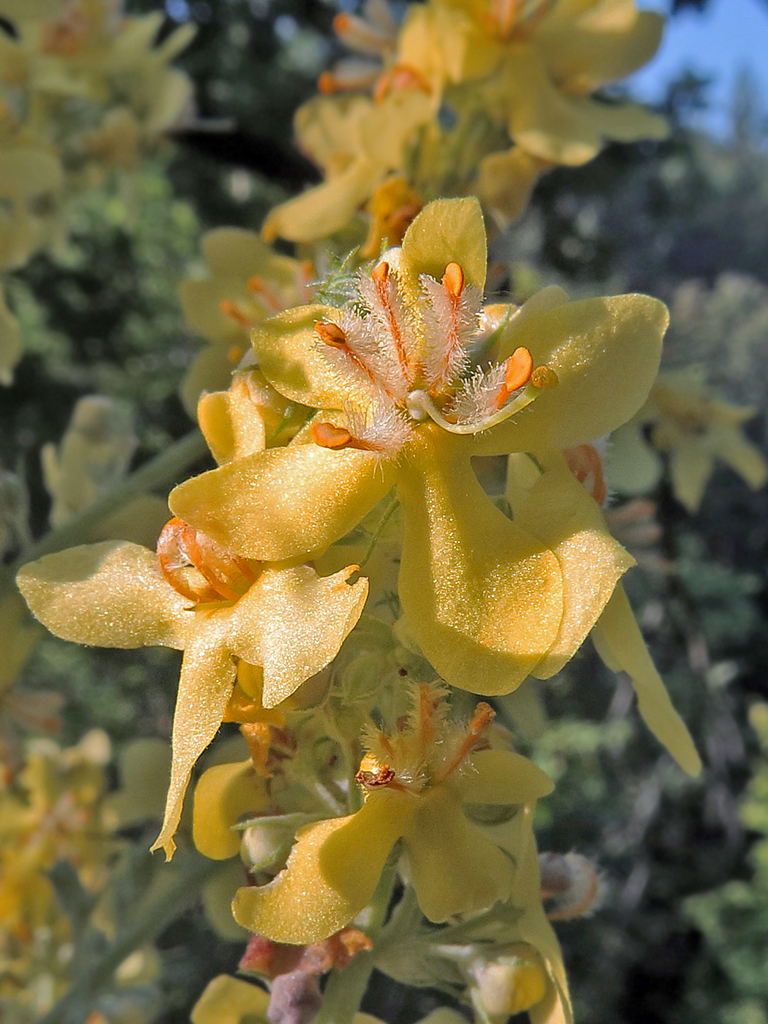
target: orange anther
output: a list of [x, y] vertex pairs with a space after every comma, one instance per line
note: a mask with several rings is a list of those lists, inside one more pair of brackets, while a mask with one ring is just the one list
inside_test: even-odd
[[339, 90], [338, 81], [331, 71], [325, 71], [318, 77], [318, 89], [321, 94], [326, 95], [331, 95]]
[[442, 283], [451, 294], [458, 298], [463, 292], [465, 285], [465, 276], [462, 268], [457, 262], [450, 262], [446, 267], [442, 279]]
[[318, 446], [331, 449], [340, 449], [348, 445], [352, 440], [352, 436], [346, 429], [338, 427], [330, 423], [314, 423], [310, 428], [310, 433], [313, 440]]
[[505, 370], [504, 388], [510, 394], [526, 384], [530, 380], [533, 369], [533, 359], [529, 350], [524, 347], [518, 347], [506, 361]]
[[235, 364], [239, 363], [244, 354], [244, 350], [242, 346], [235, 345], [230, 348], [228, 352], [228, 359], [230, 363]]
[[318, 321], [315, 325], [314, 330], [325, 343], [334, 347], [347, 349], [348, 345], [346, 335], [340, 326], [334, 322], [328, 321]]
[[544, 390], [556, 387], [559, 383], [559, 379], [557, 373], [552, 369], [546, 366], [539, 366], [532, 372], [530, 381], [533, 386], [540, 390]]
[[377, 285], [382, 285], [387, 282], [389, 277], [390, 267], [386, 261], [383, 261], [375, 267], [371, 273], [371, 277]]
[[175, 590], [195, 604], [222, 601], [237, 601], [256, 578], [250, 566], [219, 545], [201, 531], [196, 530], [178, 517], [174, 517], [165, 525], [158, 538], [157, 549], [158, 564], [165, 579]]
[[349, 15], [345, 13], [338, 13], [334, 18], [332, 23], [334, 31], [338, 34], [341, 35], [350, 29], [351, 19]]

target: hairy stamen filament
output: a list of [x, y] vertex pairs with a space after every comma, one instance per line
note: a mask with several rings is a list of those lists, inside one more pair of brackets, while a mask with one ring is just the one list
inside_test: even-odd
[[495, 712], [491, 706], [485, 702], [480, 702], [476, 707], [468, 727], [466, 736], [451, 760], [446, 763], [432, 778], [432, 783], [437, 784], [443, 781], [461, 764], [486, 730], [495, 716]]

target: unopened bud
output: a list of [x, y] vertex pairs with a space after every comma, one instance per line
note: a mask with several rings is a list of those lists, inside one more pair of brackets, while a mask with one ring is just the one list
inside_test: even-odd
[[254, 824], [245, 829], [242, 836], [241, 852], [244, 859], [252, 872], [268, 869], [283, 862], [290, 851], [295, 832], [292, 828], [268, 824]]
[[504, 955], [491, 962], [477, 960], [470, 969], [476, 981], [473, 991], [473, 1001], [479, 1002], [487, 1015], [505, 1018], [511, 1015], [529, 1010], [543, 999], [546, 991], [547, 977], [539, 958], [530, 947], [520, 947], [515, 951]]

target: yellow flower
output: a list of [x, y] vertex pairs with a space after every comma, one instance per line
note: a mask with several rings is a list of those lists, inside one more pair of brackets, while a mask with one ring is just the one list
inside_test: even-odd
[[201, 246], [208, 272], [205, 276], [187, 279], [179, 286], [179, 295], [185, 320], [191, 329], [209, 342], [209, 346], [197, 356], [182, 386], [182, 397], [187, 410], [194, 411], [201, 392], [217, 390], [229, 385], [232, 371], [248, 349], [250, 328], [274, 313], [308, 299], [307, 287], [312, 276], [312, 266], [274, 252], [255, 233], [239, 228], [218, 228], [203, 235]]
[[527, 810], [552, 789], [551, 781], [533, 764], [510, 750], [473, 750], [494, 715], [488, 704], [479, 704], [470, 723], [451, 724], [446, 719], [445, 689], [433, 684], [421, 684], [413, 690], [413, 709], [403, 727], [389, 735], [370, 726], [367, 737], [369, 751], [356, 777], [366, 796], [362, 809], [351, 815], [319, 822], [300, 829], [285, 869], [268, 885], [240, 888], [233, 904], [234, 919], [249, 929], [276, 941], [301, 944], [319, 941], [347, 925], [370, 901], [391, 849], [401, 839], [409, 877], [425, 917], [439, 923], [454, 915], [472, 913], [509, 899], [517, 878], [515, 863], [466, 816], [465, 804], [523, 805]]
[[[706, 385], [703, 370], [697, 366], [661, 373], [644, 407], [632, 421], [612, 436], [609, 469], [610, 482], [619, 490], [631, 493], [641, 493], [653, 487], [661, 474], [662, 464], [652, 448], [668, 453], [672, 487], [676, 497], [692, 514], [698, 511], [709, 479], [717, 462], [721, 461], [736, 471], [752, 489], [760, 489], [768, 479], [768, 463], [759, 448], [743, 436], [740, 426], [756, 414], [755, 408], [735, 406], [718, 400]], [[651, 447], [644, 440], [643, 428], [650, 425]]]
[[429, 4], [413, 6], [401, 34], [400, 60], [418, 67], [423, 61], [432, 72], [427, 76], [434, 92], [450, 101], [462, 94], [449, 88], [475, 82], [493, 117], [506, 125], [510, 139], [530, 156], [557, 164], [581, 165], [596, 156], [605, 138], [623, 141], [666, 136], [667, 122], [632, 103], [605, 102], [590, 95], [602, 86], [622, 79], [649, 61], [660, 43], [663, 20], [656, 14], [637, 10], [633, 0], [528, 0], [432, 0]]
[[[184, 650], [173, 732], [173, 764], [164, 824], [156, 844], [172, 856], [173, 840], [191, 770], [226, 716], [235, 683], [269, 709], [291, 695], [299, 685], [330, 662], [359, 617], [367, 596], [367, 580], [346, 584], [355, 567], [350, 566], [332, 576], [321, 578], [305, 564], [271, 565], [240, 559], [176, 518], [162, 530], [156, 554], [136, 544], [112, 542], [83, 546], [54, 554], [28, 564], [18, 573], [18, 585], [34, 614], [56, 635], [82, 644], [116, 647], [165, 646]], [[209, 435], [219, 439], [218, 453], [222, 451], [221, 435], [235, 433], [243, 412], [219, 403], [207, 422]], [[263, 675], [249, 671], [244, 666], [262, 666]], [[260, 443], [258, 435], [249, 439], [250, 451]]]
[[[586, 588], [595, 584], [585, 576], [584, 535], [590, 536], [590, 546], [597, 552], [600, 543], [610, 544], [610, 535], [599, 506], [573, 474], [562, 454], [555, 452], [538, 456], [538, 468], [528, 459], [518, 456], [511, 469], [507, 492], [515, 521], [554, 551], [562, 565], [564, 576], [571, 581], [570, 602], [566, 602], [564, 620], [583, 614], [582, 601]], [[613, 671], [626, 671], [632, 679], [642, 717], [655, 736], [690, 775], [697, 775], [701, 770], [701, 761], [685, 724], [675, 710], [647, 649], [621, 584], [607, 586], [604, 580], [601, 598], [602, 613], [593, 626], [591, 635], [602, 658]], [[532, 672], [537, 678], [547, 678], [559, 671], [567, 658], [555, 647]], [[603, 477], [599, 474], [595, 484], [605, 500]], [[521, 478], [526, 470], [530, 475], [526, 486]]]
[[323, 410], [288, 446], [243, 458], [179, 486], [171, 495], [171, 506], [178, 515], [246, 558], [316, 557], [356, 525], [396, 484], [403, 514], [403, 546], [399, 588], [408, 631], [441, 676], [454, 685], [484, 694], [509, 693], [555, 648], [568, 658], [601, 612], [611, 588], [630, 562], [620, 546], [599, 538], [599, 557], [589, 548], [578, 584], [587, 606], [580, 617], [563, 618], [571, 587], [555, 554], [495, 507], [478, 483], [471, 466], [472, 456], [568, 447], [606, 433], [631, 416], [644, 400], [657, 368], [667, 313], [661, 303], [642, 295], [569, 302], [558, 288], [533, 297], [499, 332], [497, 361], [489, 364], [481, 346], [494, 342], [496, 323], [480, 309], [486, 262], [484, 222], [476, 199], [441, 200], [427, 206], [412, 223], [399, 250], [392, 250], [360, 284], [365, 314], [311, 305], [282, 314], [253, 331], [254, 350], [262, 372], [277, 390], [292, 401]]
[[390, 173], [403, 170], [406, 150], [414, 141], [418, 128], [433, 119], [429, 97], [420, 88], [404, 88], [391, 91], [378, 103], [365, 96], [343, 97], [319, 97], [302, 106], [297, 113], [295, 123], [298, 145], [324, 170], [326, 181], [275, 208], [266, 219], [262, 232], [269, 241], [278, 236], [297, 242], [311, 242], [345, 228], [359, 207], [371, 198]]

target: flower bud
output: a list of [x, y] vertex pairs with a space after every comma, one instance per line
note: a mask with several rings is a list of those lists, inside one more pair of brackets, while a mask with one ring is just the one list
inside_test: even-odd
[[472, 990], [473, 1001], [480, 1004], [487, 1015], [506, 1018], [510, 1015], [526, 1011], [540, 1002], [546, 993], [547, 976], [539, 959], [530, 947], [521, 946], [491, 962], [485, 961], [475, 961], [470, 970], [476, 980]]
[[282, 827], [270, 824], [255, 824], [250, 826], [242, 832], [241, 851], [243, 859], [251, 871], [259, 871], [281, 866], [290, 850], [294, 835], [294, 830], [289, 827]]

